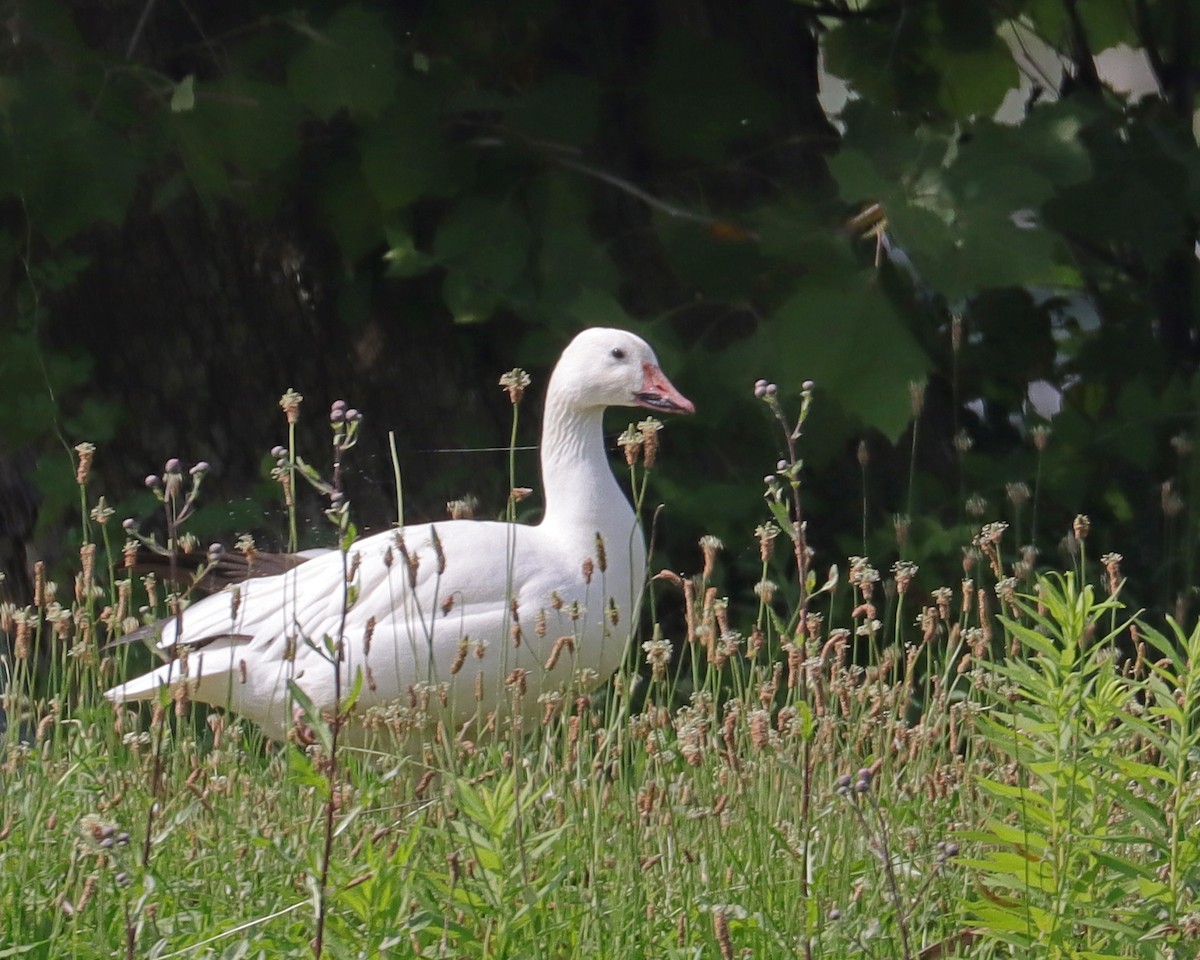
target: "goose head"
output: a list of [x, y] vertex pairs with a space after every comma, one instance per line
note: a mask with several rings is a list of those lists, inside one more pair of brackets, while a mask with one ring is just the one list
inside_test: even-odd
[[629, 332], [611, 328], [590, 328], [577, 335], [564, 351], [551, 377], [550, 392], [562, 401], [579, 409], [614, 406], [637, 407], [668, 413], [694, 413], [694, 405], [674, 387], [659, 366], [654, 352], [644, 340]]

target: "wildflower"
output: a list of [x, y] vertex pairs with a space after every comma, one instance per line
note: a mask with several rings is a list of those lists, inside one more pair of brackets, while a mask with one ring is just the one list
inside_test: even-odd
[[1010, 605], [1015, 603], [1016, 595], [1016, 591], [1018, 580], [1014, 577], [1007, 577], [998, 581], [995, 585], [994, 590], [997, 596], [1001, 601]]
[[298, 421], [300, 404], [303, 402], [303, 396], [290, 387], [281, 397], [279, 401], [279, 405], [285, 414], [286, 419], [289, 424], [294, 424]]
[[1019, 509], [1025, 505], [1031, 498], [1031, 491], [1027, 484], [1020, 482], [1006, 484], [1006, 493], [1007, 497], [1014, 507]]
[[1186, 434], [1179, 434], [1171, 438], [1170, 443], [1173, 449], [1179, 458], [1185, 458], [1192, 452], [1193, 444], [1191, 437]]
[[1105, 569], [1107, 577], [1107, 584], [1109, 595], [1117, 593], [1121, 580], [1120, 565], [1123, 559], [1122, 554], [1111, 552], [1101, 556], [1101, 562]]
[[968, 515], [975, 519], [979, 519], [987, 513], [988, 509], [988, 501], [977, 493], [967, 499], [965, 508]]
[[781, 531], [779, 527], [771, 521], [756, 527], [755, 533], [758, 539], [760, 548], [760, 559], [765, 563], [769, 560], [773, 552], [774, 541]]
[[499, 380], [499, 385], [507, 391], [512, 404], [516, 405], [522, 398], [525, 390], [531, 383], [531, 378], [525, 371], [519, 368], [513, 368], [512, 370], [502, 375]]
[[1052, 431], [1049, 426], [1039, 425], [1033, 428], [1031, 432], [1032, 439], [1036, 450], [1040, 453], [1045, 451]]
[[654, 639], [643, 643], [642, 648], [646, 655], [647, 661], [652, 670], [652, 678], [656, 681], [665, 681], [667, 669], [669, 665], [673, 647], [671, 641], [662, 637], [660, 633], [656, 627]]
[[911, 518], [905, 514], [895, 514], [893, 518], [893, 523], [897, 545], [903, 550], [907, 546], [911, 524]]
[[952, 597], [952, 591], [949, 587], [941, 586], [931, 592], [931, 596], [937, 606], [939, 618], [944, 621], [949, 619], [950, 607], [950, 601]]
[[92, 520], [102, 526], [106, 524], [110, 518], [114, 515], [115, 510], [108, 505], [105, 497], [101, 496], [98, 500], [96, 505], [90, 512], [90, 516]]
[[974, 541], [978, 546], [983, 547], [986, 545], [994, 545], [998, 543], [1008, 526], [1006, 522], [993, 522], [984, 525]]
[[623, 450], [627, 465], [634, 466], [640, 458], [643, 449], [644, 437], [631, 423], [621, 434], [616, 441], [618, 446]]
[[774, 398], [778, 389], [776, 384], [767, 381], [763, 379], [760, 379], [755, 382], [754, 389], [754, 394], [756, 398], [765, 400], [771, 402]]
[[906, 592], [912, 580], [916, 575], [919, 569], [918, 565], [910, 561], [898, 561], [892, 566], [892, 571], [895, 578], [897, 592], [902, 595]]
[[868, 466], [870, 459], [869, 449], [866, 440], [862, 438], [859, 442], [857, 449], [857, 460], [860, 468], [864, 469]]
[[1080, 514], [1075, 517], [1072, 526], [1073, 532], [1076, 539], [1082, 541], [1086, 538], [1090, 529], [1090, 520], [1086, 515]]
[[699, 543], [703, 556], [703, 564], [702, 578], [706, 580], [710, 578], [714, 570], [717, 551], [723, 550], [723, 545], [719, 538], [712, 535], [705, 535], [700, 538]]
[[869, 598], [873, 591], [874, 584], [878, 582], [880, 578], [878, 571], [870, 565], [868, 558], [854, 556], [850, 558], [850, 568], [848, 579], [851, 585], [859, 588], [864, 598]]
[[471, 495], [467, 495], [460, 499], [448, 501], [446, 505], [447, 512], [451, 518], [455, 520], [464, 519], [473, 519], [475, 515], [475, 509], [478, 503], [477, 498]]

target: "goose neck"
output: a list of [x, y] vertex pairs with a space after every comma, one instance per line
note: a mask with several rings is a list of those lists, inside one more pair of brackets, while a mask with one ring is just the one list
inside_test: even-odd
[[587, 525], [599, 530], [598, 522], [616, 508], [615, 504], [627, 504], [607, 462], [602, 431], [603, 407], [582, 407], [563, 402], [552, 391], [548, 397], [544, 416], [540, 457], [545, 499], [544, 523], [551, 525], [564, 524]]

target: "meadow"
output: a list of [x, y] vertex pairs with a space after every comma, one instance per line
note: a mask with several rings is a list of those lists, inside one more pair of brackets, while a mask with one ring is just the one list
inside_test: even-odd
[[[1120, 556], [1091, 557], [1086, 516], [1070, 523], [1071, 568], [1043, 568], [999, 520], [980, 525], [965, 548], [962, 581], [931, 588], [908, 560], [879, 571], [863, 556], [817, 565], [809, 553], [797, 443], [809, 401], [793, 424], [764, 384], [758, 394], [781, 424], [790, 453], [765, 480], [762, 526], [745, 534], [762, 561], [752, 597], [730, 600], [721, 578], [723, 545], [707, 537], [697, 547], [694, 572], [658, 574], [648, 586], [644, 629], [631, 638], [625, 668], [598, 689], [581, 665], [578, 688], [540, 692], [511, 677], [512, 706], [536, 696], [543, 722], [521, 725], [519, 708], [492, 716], [465, 736], [436, 722], [437, 689], [416, 689], [363, 747], [338, 738], [342, 720], [303, 710], [288, 743], [273, 743], [237, 717], [174, 697], [146, 709], [112, 708], [101, 696], [142, 652], [104, 644], [180, 602], [160, 578], [126, 572], [121, 559], [144, 543], [89, 491], [84, 444], [78, 477], [84, 539], [72, 582], [54, 583], [38, 568], [32, 607], [2, 606], [8, 727], [0, 756], [0, 957], [200, 957], [761, 958], [1136, 957], [1195, 956], [1199, 943], [1200, 799], [1192, 764], [1200, 749], [1200, 631], [1123, 607]], [[177, 545], [198, 483], [174, 466], [157, 485]], [[654, 426], [643, 424], [623, 437], [638, 502], [647, 500], [646, 441]], [[276, 478], [293, 491], [307, 478], [327, 497], [336, 491], [288, 451]], [[354, 551], [349, 513], [335, 496], [329, 509], [344, 550]]]

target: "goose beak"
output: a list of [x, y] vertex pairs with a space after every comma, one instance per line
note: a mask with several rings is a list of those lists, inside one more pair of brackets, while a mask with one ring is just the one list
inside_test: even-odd
[[671, 383], [659, 367], [648, 362], [643, 362], [643, 382], [640, 390], [633, 395], [637, 406], [664, 412], [693, 414], [695, 410], [693, 403], [681, 394]]

